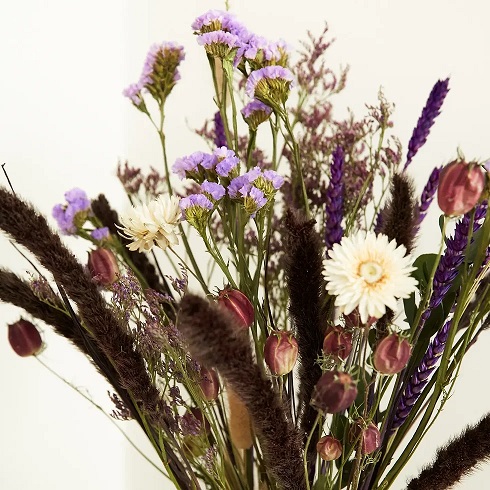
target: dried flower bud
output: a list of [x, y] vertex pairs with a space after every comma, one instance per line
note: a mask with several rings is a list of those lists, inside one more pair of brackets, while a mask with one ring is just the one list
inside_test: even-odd
[[325, 372], [320, 378], [314, 388], [311, 403], [316, 409], [324, 413], [338, 413], [348, 408], [354, 401], [357, 395], [357, 390], [356, 383], [349, 374], [334, 370]]
[[13, 350], [21, 357], [26, 357], [38, 354], [42, 347], [42, 339], [36, 327], [30, 322], [22, 319], [8, 326], [8, 340]]
[[267, 339], [265, 343], [264, 354], [265, 361], [273, 375], [280, 376], [287, 374], [292, 371], [296, 362], [298, 354], [298, 343], [291, 332], [283, 331], [273, 331]]
[[318, 453], [323, 460], [328, 461], [332, 461], [339, 458], [342, 453], [342, 446], [340, 441], [331, 436], [323, 436], [318, 442], [316, 447]]
[[398, 335], [393, 333], [383, 338], [376, 347], [373, 358], [373, 363], [376, 370], [381, 373], [389, 375], [398, 373], [406, 366], [411, 354], [411, 346], [407, 340]]
[[199, 385], [200, 385], [204, 399], [208, 401], [216, 400], [218, 396], [219, 390], [219, 381], [217, 373], [214, 369], [209, 369], [202, 367], [200, 372], [201, 378]]
[[380, 437], [380, 432], [377, 427], [377, 426], [372, 423], [368, 423], [367, 427], [363, 419], [359, 419], [354, 422], [351, 428], [350, 433], [350, 437], [353, 442], [361, 438], [361, 451], [363, 455], [370, 454], [379, 448], [381, 442]]
[[333, 355], [345, 360], [349, 355], [352, 349], [352, 333], [348, 332], [340, 326], [332, 326], [327, 328], [327, 329], [323, 344], [323, 351], [327, 354]]
[[117, 279], [120, 273], [116, 258], [111, 250], [104, 248], [99, 248], [90, 252], [89, 251], [88, 268], [93, 279], [99, 284], [106, 286], [113, 284]]
[[254, 323], [254, 308], [250, 301], [245, 294], [238, 290], [227, 288], [221, 291], [220, 290], [217, 300], [219, 305], [225, 308], [232, 313], [241, 327], [245, 329], [249, 328]]
[[446, 215], [455, 216], [462, 215], [472, 210], [479, 200], [485, 187], [485, 174], [481, 167], [474, 163], [467, 163], [463, 161], [453, 161], [441, 170], [437, 195], [438, 203], [440, 208]]

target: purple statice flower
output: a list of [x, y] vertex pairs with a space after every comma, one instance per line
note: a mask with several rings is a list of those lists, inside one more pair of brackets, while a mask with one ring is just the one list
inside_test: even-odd
[[427, 183], [424, 188], [421, 197], [421, 201], [418, 210], [418, 225], [419, 227], [426, 215], [429, 207], [436, 193], [439, 182], [440, 174], [442, 167], [436, 167], [432, 172]]
[[109, 228], [107, 227], [101, 227], [103, 228], [98, 228], [93, 230], [90, 234], [93, 239], [99, 241], [101, 241], [109, 237]]
[[221, 115], [219, 111], [217, 111], [214, 116], [215, 136], [214, 143], [217, 148], [221, 148], [227, 144], [225, 131], [223, 121]]
[[419, 397], [422, 391], [426, 385], [440, 358], [444, 351], [452, 321], [448, 321], [438, 332], [429, 345], [423, 358], [415, 373], [411, 376], [398, 404], [390, 430], [394, 430], [402, 425], [408, 416], [413, 406]]
[[343, 235], [342, 223], [343, 215], [343, 200], [344, 188], [342, 180], [344, 161], [344, 153], [341, 147], [337, 146], [332, 155], [332, 159], [331, 172], [329, 184], [326, 193], [326, 212], [325, 237], [326, 251], [330, 250], [335, 243], [339, 243]]
[[241, 111], [244, 118], [248, 118], [252, 116], [259, 111], [265, 112], [268, 116], [272, 113], [272, 109], [268, 106], [262, 102], [256, 99], [254, 99], [246, 105]]
[[251, 35], [247, 42], [243, 44], [237, 53], [237, 57], [246, 59], [250, 64], [253, 69], [258, 69], [268, 65], [277, 65], [286, 66], [289, 55], [291, 50], [285, 41], [281, 40], [272, 42], [261, 36]]
[[262, 172], [260, 167], [256, 166], [244, 174], [232, 179], [228, 187], [228, 193], [231, 198], [236, 198], [245, 195], [250, 189], [253, 182], [260, 176]]
[[217, 158], [216, 171], [217, 174], [223, 177], [225, 177], [229, 175], [231, 171], [239, 165], [239, 158], [235, 155], [234, 151], [229, 149], [225, 146], [221, 146], [223, 147], [218, 148], [213, 151], [213, 157]]
[[201, 190], [205, 193], [210, 195], [213, 199], [217, 201], [221, 199], [225, 194], [226, 192], [225, 188], [221, 185], [217, 183], [211, 182], [210, 182], [206, 180], [201, 184]]
[[142, 96], [142, 90], [149, 92], [160, 104], [164, 101], [180, 78], [180, 76], [177, 68], [185, 56], [183, 47], [173, 42], [165, 42], [160, 44], [155, 44], [151, 46], [145, 60], [141, 75], [137, 83], [132, 84], [123, 91], [123, 95], [127, 97], [139, 108], [144, 110], [144, 102]]
[[442, 80], [438, 80], [432, 89], [428, 99], [416, 126], [413, 131], [411, 138], [408, 145], [407, 159], [404, 167], [404, 171], [411, 162], [413, 158], [418, 151], [425, 143], [436, 118], [440, 113], [441, 108], [448, 92], [449, 78]]
[[[264, 170], [262, 176], [263, 174], [264, 179], [271, 182], [274, 189], [277, 190], [283, 185], [284, 181], [284, 177], [283, 177], [275, 171], [273, 170]], [[260, 167], [254, 167], [256, 168], [252, 170], [255, 170], [259, 168]]]
[[175, 162], [172, 167], [172, 171], [179, 176], [180, 180], [186, 178], [188, 173], [198, 172], [198, 167], [200, 166], [207, 170], [214, 168], [217, 162], [216, 156], [212, 155], [199, 151], [193, 153], [190, 155], [179, 158]]
[[251, 37], [244, 25], [239, 22], [234, 15], [226, 11], [216, 10], [209, 10], [195, 19], [191, 26], [193, 30], [202, 33], [220, 30], [232, 33], [238, 35], [242, 38]]
[[203, 209], [207, 209], [209, 210], [213, 209], [213, 203], [203, 194], [192, 194], [180, 200], [179, 205], [182, 211], [184, 211], [191, 207], [199, 207]]
[[265, 80], [275, 80], [279, 79], [290, 83], [290, 88], [294, 81], [294, 77], [291, 71], [289, 69], [279, 66], [275, 65], [273, 66], [268, 66], [255, 71], [251, 72], [247, 80], [245, 90], [247, 95], [252, 98], [256, 97], [255, 91], [257, 86], [260, 81]]
[[[52, 215], [56, 220], [62, 234], [71, 235], [76, 233], [77, 229], [77, 224], [75, 221], [79, 213], [89, 212], [91, 204], [85, 192], [77, 187], [63, 194], [68, 204], [58, 204], [53, 207]], [[84, 223], [78, 223], [80, 226]]]
[[142, 106], [143, 102], [142, 93], [141, 95], [142, 87], [139, 83], [133, 83], [123, 90], [122, 95], [130, 99], [133, 104], [137, 107], [138, 107]]
[[[446, 241], [446, 249], [440, 260], [434, 276], [433, 285], [433, 289], [428, 308], [423, 312], [416, 332], [420, 332], [432, 311], [441, 304], [445, 296], [451, 287], [453, 281], [459, 273], [458, 269], [464, 260], [464, 252], [468, 244], [469, 229], [471, 221], [471, 214], [467, 212], [457, 224], [455, 229], [454, 236]], [[475, 208], [475, 212], [473, 224], [473, 233], [477, 231], [482, 225], [487, 209], [487, 203], [483, 203]]]
[[244, 187], [240, 191], [242, 195], [243, 199], [243, 204], [244, 208], [251, 217], [254, 218], [259, 210], [266, 205], [268, 201], [263, 192], [259, 189], [254, 186], [250, 186], [246, 191]]
[[237, 35], [220, 30], [205, 33], [198, 36], [197, 41], [199, 45], [204, 46], [207, 53], [222, 59], [228, 58], [230, 55], [234, 55], [237, 50], [241, 45], [240, 39]]

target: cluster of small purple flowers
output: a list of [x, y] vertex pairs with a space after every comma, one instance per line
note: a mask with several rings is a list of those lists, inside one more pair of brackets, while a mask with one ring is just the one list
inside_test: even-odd
[[262, 170], [258, 165], [242, 175], [237, 175], [239, 168], [239, 160], [233, 151], [224, 146], [216, 149], [212, 154], [201, 152], [196, 152], [188, 156], [177, 159], [171, 170], [181, 178], [189, 178], [200, 183], [200, 192], [191, 194], [180, 200], [180, 206], [187, 221], [198, 229], [202, 230], [216, 205], [226, 194], [232, 199], [241, 203], [248, 214], [252, 217], [269, 202], [273, 201], [276, 191], [280, 188], [284, 181], [283, 177], [273, 170]]
[[56, 220], [61, 232], [66, 235], [71, 235], [75, 234], [78, 228], [83, 225], [90, 213], [91, 207], [91, 203], [84, 191], [78, 188], [74, 188], [64, 194], [66, 204], [59, 204], [55, 205], [52, 211], [52, 215]]
[[252, 71], [248, 77], [246, 91], [250, 97], [259, 99], [266, 104], [273, 107], [285, 102], [294, 78], [291, 72], [286, 68], [289, 57], [289, 48], [283, 40], [272, 42], [260, 36], [253, 34], [230, 13], [217, 10], [211, 10], [197, 18], [192, 26], [198, 36], [198, 43], [204, 46], [207, 53], [223, 60], [233, 61], [235, 67], [239, 66], [244, 73], [246, 73], [246, 62]]
[[176, 82], [181, 78], [177, 68], [185, 56], [183, 47], [171, 42], [165, 42], [161, 44], [154, 44], [150, 49], [147, 55], [141, 75], [138, 82], [130, 85], [123, 91], [123, 95], [129, 98], [137, 108], [144, 109], [144, 101], [142, 95], [143, 90], [149, 92], [158, 103], [162, 104], [173, 88]]

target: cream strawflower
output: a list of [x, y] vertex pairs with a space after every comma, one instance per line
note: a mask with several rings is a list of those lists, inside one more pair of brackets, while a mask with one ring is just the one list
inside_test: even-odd
[[178, 244], [177, 230], [181, 219], [181, 211], [179, 205], [180, 198], [173, 196], [164, 195], [151, 202], [147, 205], [144, 204], [136, 208], [132, 208], [126, 215], [120, 217], [122, 233], [121, 234], [134, 242], [126, 246], [132, 251], [138, 250], [139, 252], [148, 251], [155, 245], [164, 250], [169, 246]]
[[325, 275], [327, 282], [327, 289], [331, 295], [336, 296], [335, 305], [339, 308], [341, 313], [349, 314], [357, 307], [363, 324], [367, 322], [369, 317], [380, 318], [386, 313], [386, 307], [396, 311], [398, 298], [407, 298], [416, 288], [417, 282], [410, 274], [415, 269], [412, 265], [412, 260], [410, 256], [405, 256], [406, 250], [403, 245], [397, 246], [395, 239], [389, 242], [387, 235], [377, 235], [372, 232], [359, 232], [348, 237], [343, 237], [340, 244], [334, 244], [325, 263]]

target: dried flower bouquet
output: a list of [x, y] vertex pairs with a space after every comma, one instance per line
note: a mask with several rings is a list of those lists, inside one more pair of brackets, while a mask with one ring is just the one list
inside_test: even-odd
[[[391, 107], [380, 92], [378, 104], [362, 119], [335, 120], [330, 99], [344, 88], [347, 72], [335, 73], [324, 62], [329, 43], [326, 30], [318, 37], [310, 36], [295, 62], [287, 45], [253, 34], [229, 12], [208, 11], [191, 25], [208, 59], [215, 90], [216, 114], [198, 132], [209, 143], [210, 151], [190, 153], [169, 164], [166, 151], [165, 104], [179, 78], [178, 68], [184, 57], [183, 47], [170, 42], [152, 46], [139, 79], [123, 93], [154, 127], [162, 144], [165, 173], [145, 173], [127, 163], [119, 166], [118, 176], [134, 208], [120, 217], [103, 194], [90, 200], [82, 189], [71, 189], [53, 210], [61, 234], [77, 236], [91, 243], [88, 264], [82, 266], [34, 207], [6, 188], [0, 188], [0, 227], [46, 270], [27, 281], [6, 269], [0, 269], [0, 299], [24, 309], [32, 320], [22, 319], [8, 326], [8, 339], [16, 354], [41, 356], [43, 343], [35, 322], [40, 319], [82, 351], [113, 387], [114, 418], [137, 420], [161, 459], [163, 470], [178, 489], [389, 489], [448, 399], [465, 354], [487, 327], [490, 302], [487, 274], [490, 238], [490, 217], [487, 213], [488, 180], [485, 166], [460, 154], [443, 168], [434, 168], [420, 197], [415, 194], [409, 166], [427, 138], [449, 90], [449, 79], [436, 81], [403, 155], [401, 143], [391, 134]], [[447, 489], [490, 454], [487, 415], [437, 453], [435, 461], [407, 485], [411, 489]], [[435, 253], [417, 256], [415, 247], [421, 224], [435, 196], [442, 215]], [[269, 136], [269, 146], [262, 149], [257, 142], [258, 133]], [[196, 254], [196, 242], [206, 247], [206, 260]], [[453, 234], [446, 232], [449, 222], [456, 222]]]

